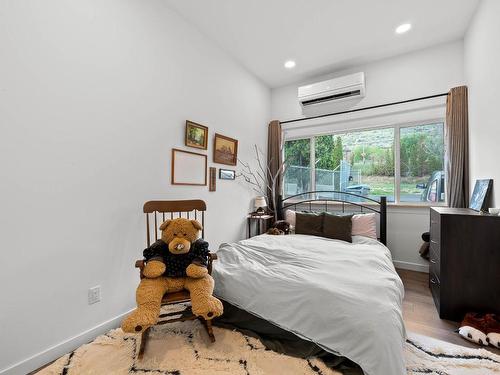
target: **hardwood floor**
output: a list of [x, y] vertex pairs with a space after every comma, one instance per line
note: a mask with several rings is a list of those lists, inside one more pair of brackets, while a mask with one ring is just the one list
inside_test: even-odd
[[[450, 343], [467, 347], [476, 348], [480, 347], [460, 337], [455, 331], [459, 327], [459, 322], [454, 322], [440, 319], [432, 298], [428, 284], [428, 274], [419, 272], [397, 269], [397, 271], [403, 282], [405, 290], [405, 295], [403, 303], [403, 316], [407, 330], [419, 334], [435, 338]], [[490, 346], [480, 346], [494, 353], [500, 355], [500, 350]]]

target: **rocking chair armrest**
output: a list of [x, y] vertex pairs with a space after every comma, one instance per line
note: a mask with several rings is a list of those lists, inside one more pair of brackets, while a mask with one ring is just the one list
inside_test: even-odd
[[214, 260], [218, 259], [218, 258], [217, 254], [210, 252], [208, 255], [208, 266], [207, 264], [208, 274], [211, 275], [212, 273], [213, 266], [212, 264]]
[[[213, 253], [210, 252], [208, 255], [208, 270], [210, 275], [212, 271], [212, 263], [213, 261], [218, 259], [218, 258], [217, 254]], [[137, 260], [135, 263], [135, 268], [139, 268], [141, 278], [144, 277], [143, 273], [145, 266], [145, 261], [143, 260]]]
[[[138, 268], [142, 270], [145, 266], [145, 261], [143, 260], [137, 260], [135, 263], [135, 268]], [[218, 258], [217, 254], [213, 253], [208, 253], [209, 261], [213, 261], [218, 259]]]

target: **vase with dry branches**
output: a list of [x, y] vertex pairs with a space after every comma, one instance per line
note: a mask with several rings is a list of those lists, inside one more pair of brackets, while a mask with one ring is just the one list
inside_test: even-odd
[[[242, 178], [250, 185], [252, 189], [260, 195], [271, 197], [274, 218], [274, 222], [278, 220], [277, 203], [277, 196], [281, 193], [278, 191], [281, 176], [285, 174], [287, 166], [286, 161], [281, 161], [278, 166], [277, 170], [273, 173], [271, 170], [271, 165], [274, 161], [272, 157], [266, 164], [264, 161], [265, 160], [264, 153], [259, 149], [257, 145], [254, 145], [255, 155], [255, 159], [257, 163], [257, 168], [253, 168], [250, 164], [238, 159], [243, 167], [236, 176]], [[280, 153], [283, 154], [283, 149], [280, 149]]]

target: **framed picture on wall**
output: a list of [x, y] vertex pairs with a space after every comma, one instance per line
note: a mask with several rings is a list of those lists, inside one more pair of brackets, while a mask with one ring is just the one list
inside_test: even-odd
[[210, 167], [209, 170], [209, 191], [213, 192], [216, 191], [216, 168], [214, 167]]
[[171, 172], [171, 185], [194, 185], [207, 186], [207, 157], [206, 155], [178, 149], [172, 149]]
[[469, 208], [473, 209], [477, 211], [487, 211], [487, 208], [489, 196], [492, 189], [493, 183], [493, 179], [483, 179], [481, 180], [476, 180], [473, 192], [470, 201]]
[[233, 170], [225, 169], [220, 168], [222, 169], [219, 169], [219, 179], [226, 180], [235, 180], [235, 173], [237, 173]]
[[230, 138], [216, 133], [215, 136], [214, 143], [213, 160], [215, 163], [231, 165], [237, 165], [237, 160], [238, 140]]
[[185, 130], [185, 146], [203, 149], [207, 150], [208, 138], [208, 127], [200, 124], [195, 123], [191, 121], [187, 120]]

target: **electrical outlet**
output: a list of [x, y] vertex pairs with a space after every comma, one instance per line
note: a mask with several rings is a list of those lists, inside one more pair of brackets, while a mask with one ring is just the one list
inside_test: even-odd
[[99, 302], [101, 299], [101, 292], [100, 294], [101, 289], [100, 285], [93, 287], [88, 290], [88, 304], [90, 305]]

